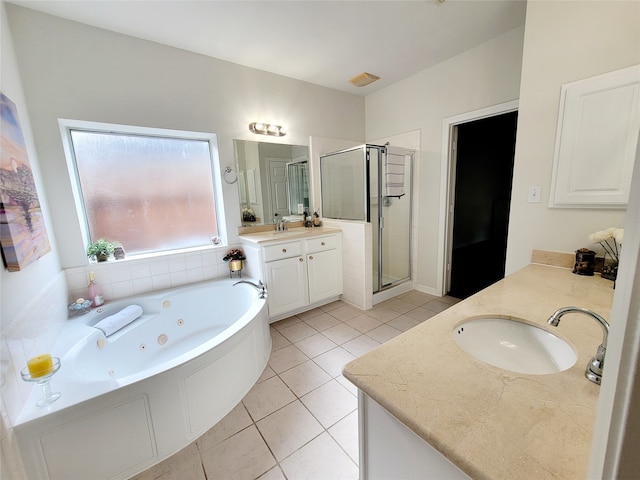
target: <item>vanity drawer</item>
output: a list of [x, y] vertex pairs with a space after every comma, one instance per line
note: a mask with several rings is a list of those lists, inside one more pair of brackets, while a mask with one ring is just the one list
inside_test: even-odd
[[337, 248], [338, 239], [338, 235], [330, 235], [332, 236], [327, 236], [309, 239], [307, 241], [307, 252], [310, 253], [318, 252]]
[[265, 262], [288, 258], [302, 255], [302, 243], [299, 241], [292, 242], [280, 243], [272, 245], [263, 246], [264, 258]]

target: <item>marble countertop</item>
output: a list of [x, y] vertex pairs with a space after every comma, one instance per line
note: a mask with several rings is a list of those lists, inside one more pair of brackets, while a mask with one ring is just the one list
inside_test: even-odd
[[340, 233], [341, 229], [326, 227], [318, 227], [306, 228], [302, 227], [289, 229], [284, 231], [274, 231], [272, 226], [271, 229], [267, 231], [255, 233], [243, 234], [239, 236], [240, 239], [254, 243], [259, 244], [271, 242], [294, 240], [305, 238], [310, 238], [330, 234]]
[[[602, 328], [597, 322], [582, 314], [566, 314], [557, 328], [547, 325], [546, 320], [557, 309], [566, 305], [590, 308], [608, 320], [614, 293], [612, 282], [596, 276], [590, 277], [574, 275], [569, 269], [532, 264], [450, 308], [346, 365], [343, 372], [348, 379], [451, 461], [474, 479], [555, 479], [586, 478], [597, 401], [600, 387], [584, 378], [585, 367], [602, 341]], [[474, 359], [454, 342], [453, 329], [466, 318], [487, 314], [497, 314], [520, 318], [539, 325], [567, 341], [578, 353], [577, 363], [566, 371], [548, 375], [519, 374], [495, 367]]]

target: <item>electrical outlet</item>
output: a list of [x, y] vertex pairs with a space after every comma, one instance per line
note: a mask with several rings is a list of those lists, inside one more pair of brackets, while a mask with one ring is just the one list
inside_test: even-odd
[[539, 185], [531, 185], [528, 189], [528, 203], [539, 203], [541, 200], [541, 186]]

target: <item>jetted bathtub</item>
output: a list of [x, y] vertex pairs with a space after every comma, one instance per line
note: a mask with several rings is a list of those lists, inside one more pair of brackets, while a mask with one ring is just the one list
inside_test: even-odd
[[[246, 284], [232, 285], [238, 280], [218, 280], [116, 301], [68, 321], [52, 353], [61, 359], [61, 368], [51, 379], [51, 389], [62, 393], [61, 398], [48, 407], [35, 407], [41, 392], [36, 386], [14, 427], [28, 478], [60, 480], [113, 479], [127, 478], [166, 458], [189, 444], [221, 420], [248, 392], [263, 372], [270, 354], [271, 346], [266, 300], [259, 299], [257, 290]], [[143, 316], [108, 337], [92, 325], [132, 304], [142, 306]]]

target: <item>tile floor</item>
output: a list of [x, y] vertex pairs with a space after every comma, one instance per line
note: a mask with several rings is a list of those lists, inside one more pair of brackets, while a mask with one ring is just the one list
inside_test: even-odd
[[358, 478], [358, 432], [356, 388], [340, 374], [344, 364], [439, 313], [459, 300], [449, 297], [441, 298], [412, 291], [381, 303], [365, 312], [338, 301], [272, 324], [273, 349], [268, 365], [257, 383], [241, 402], [220, 422], [193, 443], [168, 459], [136, 476], [133, 480], [229, 480], [249, 480], [308, 479], [331, 480]]

